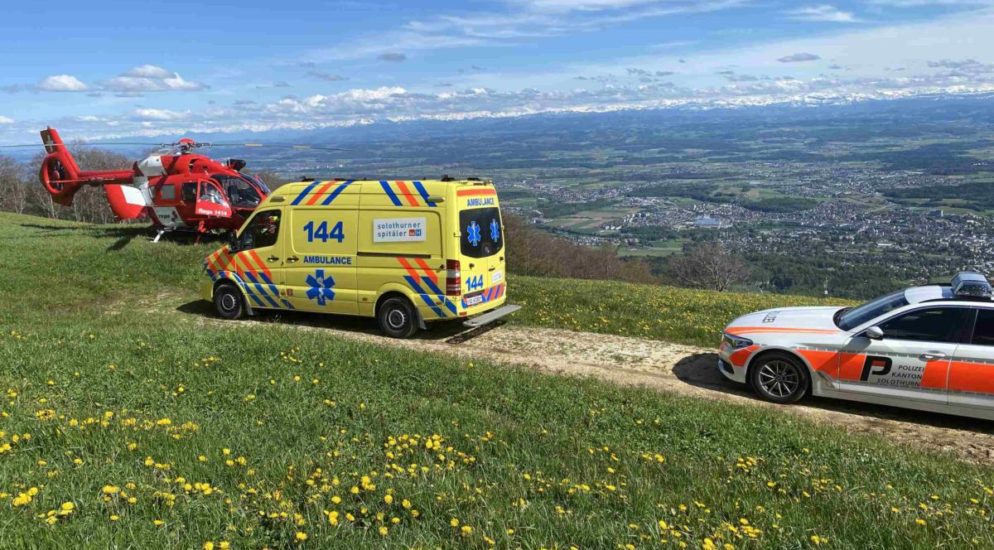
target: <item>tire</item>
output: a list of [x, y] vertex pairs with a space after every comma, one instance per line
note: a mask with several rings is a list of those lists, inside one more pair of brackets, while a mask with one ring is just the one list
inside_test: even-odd
[[388, 336], [393, 338], [404, 339], [412, 337], [418, 329], [417, 313], [409, 301], [401, 297], [392, 297], [382, 303], [377, 312], [377, 319], [380, 329]]
[[222, 318], [230, 320], [235, 320], [244, 316], [246, 309], [243, 296], [239, 290], [234, 284], [228, 283], [223, 283], [215, 290], [213, 301], [216, 313]]
[[763, 399], [774, 403], [785, 404], [795, 403], [805, 396], [810, 386], [810, 377], [806, 366], [794, 356], [786, 353], [769, 353], [760, 356], [754, 361], [749, 370], [749, 381], [754, 391]]

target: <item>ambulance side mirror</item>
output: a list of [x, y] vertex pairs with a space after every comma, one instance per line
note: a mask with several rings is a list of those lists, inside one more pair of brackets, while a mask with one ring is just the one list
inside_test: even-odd
[[236, 232], [231, 230], [228, 234], [228, 243], [229, 251], [233, 252], [237, 252], [239, 249], [239, 240]]
[[884, 336], [884, 332], [880, 327], [876, 326], [872, 326], [866, 330], [864, 334], [868, 338], [872, 340], [882, 340]]

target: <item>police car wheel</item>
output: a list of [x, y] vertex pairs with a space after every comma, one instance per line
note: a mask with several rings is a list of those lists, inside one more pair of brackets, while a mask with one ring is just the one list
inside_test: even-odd
[[238, 289], [232, 284], [226, 283], [221, 285], [215, 290], [214, 297], [214, 303], [215, 309], [219, 316], [225, 319], [234, 320], [243, 316], [245, 309], [242, 296]]
[[395, 297], [386, 300], [379, 308], [377, 317], [380, 328], [387, 335], [394, 338], [408, 338], [414, 335], [417, 329], [417, 323], [416, 312], [407, 299]]
[[785, 404], [797, 402], [805, 395], [810, 384], [807, 368], [795, 358], [787, 354], [775, 353], [761, 356], [750, 368], [750, 381], [754, 391], [764, 399], [776, 403]]

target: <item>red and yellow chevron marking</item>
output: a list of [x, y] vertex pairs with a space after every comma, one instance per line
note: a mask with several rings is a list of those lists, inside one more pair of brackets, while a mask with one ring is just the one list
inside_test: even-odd
[[423, 272], [423, 274], [418, 272], [418, 269], [413, 266], [405, 257], [397, 257], [396, 259], [402, 267], [406, 270], [408, 274], [416, 280], [422, 278], [430, 280], [433, 284], [438, 285], [438, 279], [437, 275], [423, 259], [419, 258], [415, 258], [414, 260], [417, 265]]
[[425, 274], [433, 283], [438, 284], [438, 276], [422, 258], [416, 258], [415, 260], [419, 267], [423, 270]]
[[404, 181], [399, 180], [394, 182], [409, 205], [414, 207], [421, 206], [417, 200], [413, 195], [408, 187]]
[[325, 182], [326, 183], [317, 188], [316, 192], [310, 195], [308, 199], [304, 204], [309, 206], [315, 204], [319, 199], [323, 197], [327, 190], [338, 182], [334, 180]]

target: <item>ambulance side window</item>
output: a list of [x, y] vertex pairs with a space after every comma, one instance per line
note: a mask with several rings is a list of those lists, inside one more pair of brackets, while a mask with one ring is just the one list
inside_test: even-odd
[[964, 330], [971, 313], [970, 308], [960, 307], [946, 307], [942, 308], [930, 308], [915, 310], [885, 322], [879, 326], [883, 331], [885, 339], [950, 343], [956, 343], [961, 341]]
[[244, 230], [239, 239], [240, 249], [245, 250], [268, 247], [275, 245], [278, 239], [280, 224], [281, 214], [279, 210], [272, 210], [259, 213], [255, 215], [249, 225]]

